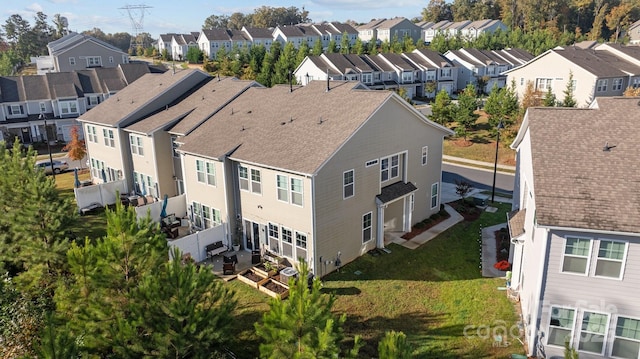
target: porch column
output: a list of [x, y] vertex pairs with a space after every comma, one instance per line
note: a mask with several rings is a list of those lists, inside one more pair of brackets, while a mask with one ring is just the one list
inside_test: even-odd
[[382, 249], [380, 248], [384, 248], [384, 204], [378, 203], [377, 212], [377, 221], [376, 232], [377, 236], [376, 241], [376, 247]]
[[404, 210], [403, 219], [404, 217], [403, 230], [404, 232], [408, 232], [411, 231], [412, 214], [411, 207], [411, 198], [412, 194], [411, 195], [404, 197]]

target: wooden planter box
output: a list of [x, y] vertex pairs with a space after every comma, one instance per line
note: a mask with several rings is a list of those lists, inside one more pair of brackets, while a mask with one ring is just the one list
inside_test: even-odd
[[260, 265], [257, 265], [252, 268], [255, 272], [260, 274], [262, 276], [268, 278], [275, 276], [278, 272], [278, 271], [274, 269], [275, 270], [267, 271], [265, 268], [263, 264], [258, 264]]
[[[262, 283], [263, 283], [269, 279], [265, 276], [265, 275], [250, 268], [241, 272], [237, 275], [237, 279], [242, 282], [254, 288], [258, 289]], [[254, 281], [251, 279], [245, 276], [245, 274], [247, 274], [255, 276], [261, 278], [257, 281]]]
[[[289, 293], [289, 287], [286, 285], [281, 283], [273, 278], [268, 278], [257, 287], [262, 292], [274, 298], [279, 296], [282, 300], [283, 299], [287, 298]], [[275, 286], [281, 290], [273, 290], [267, 287], [270, 286]]]

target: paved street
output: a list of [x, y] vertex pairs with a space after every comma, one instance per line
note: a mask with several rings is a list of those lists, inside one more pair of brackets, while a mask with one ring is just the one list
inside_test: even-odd
[[[485, 169], [471, 167], [448, 163], [443, 163], [442, 170], [442, 181], [446, 183], [455, 183], [456, 180], [464, 180], [472, 184], [475, 189], [492, 190], [493, 172], [494, 171]], [[502, 172], [498, 172], [496, 178], [496, 192], [512, 194], [514, 186], [514, 175], [512, 174]]]

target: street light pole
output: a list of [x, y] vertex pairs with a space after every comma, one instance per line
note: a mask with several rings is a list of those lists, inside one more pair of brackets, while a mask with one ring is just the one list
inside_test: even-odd
[[48, 136], [47, 125], [47, 118], [45, 114], [41, 112], [39, 118], [44, 121], [45, 135], [48, 152], [50, 161], [51, 170], [54, 181], [55, 183], [55, 172], [50, 143]]
[[497, 133], [496, 150], [495, 154], [494, 169], [493, 178], [492, 193], [491, 202], [494, 203], [495, 194], [496, 178], [497, 170], [498, 154], [500, 135], [500, 130], [504, 128], [502, 121], [500, 121], [496, 127]]

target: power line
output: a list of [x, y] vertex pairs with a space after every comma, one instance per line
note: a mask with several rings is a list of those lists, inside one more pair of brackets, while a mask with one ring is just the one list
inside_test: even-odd
[[145, 12], [152, 7], [144, 4], [138, 5], [127, 5], [118, 9], [126, 10], [129, 16], [131, 22], [132, 28], [132, 33], [130, 43], [130, 50], [135, 51], [140, 46], [145, 47], [144, 40], [138, 36], [144, 32], [143, 25]]

